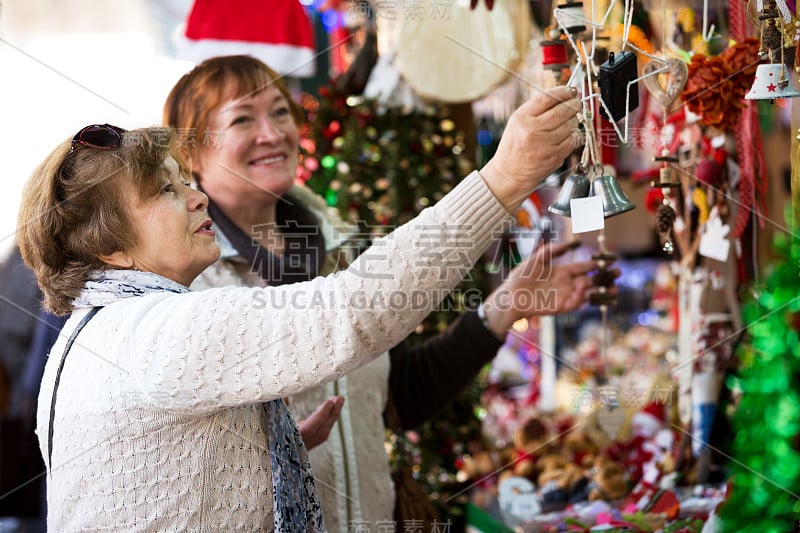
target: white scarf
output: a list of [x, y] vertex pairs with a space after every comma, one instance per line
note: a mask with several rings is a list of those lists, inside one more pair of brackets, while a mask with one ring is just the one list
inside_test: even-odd
[[161, 292], [184, 293], [190, 291], [187, 287], [155, 273], [132, 270], [96, 270], [91, 273], [79, 296], [72, 301], [73, 307], [78, 308], [105, 306], [125, 298], [143, 296], [150, 293]]

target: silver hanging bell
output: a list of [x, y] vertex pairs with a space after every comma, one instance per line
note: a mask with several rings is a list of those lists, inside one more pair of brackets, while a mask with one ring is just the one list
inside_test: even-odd
[[604, 175], [594, 179], [591, 183], [591, 195], [600, 197], [602, 202], [604, 219], [632, 210], [636, 207], [630, 200], [617, 182], [613, 175]]
[[554, 214], [570, 217], [571, 215], [570, 200], [574, 198], [584, 198], [589, 196], [590, 188], [590, 182], [583, 172], [569, 175], [565, 181], [560, 190], [555, 203], [549, 206], [548, 211]]
[[794, 86], [791, 69], [787, 68], [781, 63], [769, 63], [758, 65], [753, 84], [749, 92], [746, 94], [745, 99], [752, 100], [771, 100], [779, 98], [792, 98], [800, 96], [800, 92], [797, 91]]

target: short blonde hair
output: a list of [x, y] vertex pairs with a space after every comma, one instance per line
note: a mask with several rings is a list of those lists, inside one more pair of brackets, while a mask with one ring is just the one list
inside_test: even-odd
[[72, 300], [78, 296], [91, 271], [105, 267], [98, 256], [129, 250], [136, 244], [123, 185], [129, 183], [142, 201], [157, 194], [163, 186], [166, 156], [172, 155], [178, 162], [181, 172], [188, 175], [186, 165], [176, 148], [175, 134], [167, 128], [158, 127], [128, 131], [123, 134], [122, 145], [115, 149], [105, 150], [76, 144], [72, 150], [70, 140], [60, 144], [36, 169], [25, 186], [18, 221], [17, 239], [23, 259], [35, 274], [44, 296], [44, 306], [53, 313], [61, 315], [72, 312]]

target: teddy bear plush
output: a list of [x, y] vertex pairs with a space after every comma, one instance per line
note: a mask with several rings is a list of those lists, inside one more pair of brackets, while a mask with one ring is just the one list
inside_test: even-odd
[[535, 482], [537, 471], [536, 464], [537, 458], [546, 451], [547, 429], [543, 422], [538, 418], [532, 417], [519, 426], [513, 435], [513, 447], [489, 451], [484, 451], [470, 455], [465, 455], [459, 460], [457, 478], [462, 481], [471, 480], [479, 480], [497, 474], [498, 479], [504, 479], [511, 476], [520, 476]]
[[589, 501], [602, 500], [609, 502], [623, 498], [628, 492], [629, 488], [625, 478], [625, 471], [623, 466], [618, 462], [611, 459], [606, 456], [600, 455], [595, 460], [594, 467], [592, 468], [589, 486], [588, 497]]
[[560, 447], [568, 460], [575, 464], [587, 469], [591, 468], [600, 449], [599, 438], [595, 433], [581, 427], [577, 427], [569, 431], [564, 437]]
[[547, 452], [546, 445], [548, 436], [546, 427], [542, 421], [536, 417], [531, 417], [518, 427], [514, 434], [513, 439], [514, 448], [512, 457], [513, 463], [513, 475], [523, 477], [535, 481], [537, 473], [537, 462], [538, 458]]

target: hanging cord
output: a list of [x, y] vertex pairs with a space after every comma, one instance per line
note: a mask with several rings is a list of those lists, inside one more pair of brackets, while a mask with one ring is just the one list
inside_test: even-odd
[[[608, 372], [609, 367], [607, 359], [608, 332], [608, 305], [600, 304], [602, 333], [601, 352], [601, 356], [604, 367]], [[599, 249], [601, 254], [606, 254], [607, 250], [605, 246], [605, 238], [606, 240], [604, 229], [601, 229], [598, 238]]]
[[[585, 142], [580, 164], [587, 173], [590, 169], [593, 174], [602, 175], [603, 169], [601, 153], [597, 138], [594, 120], [594, 100], [585, 99], [583, 103], [583, 111], [579, 118], [579, 122], [583, 125], [585, 133]], [[589, 83], [591, 83], [591, 78], [589, 74]]]

